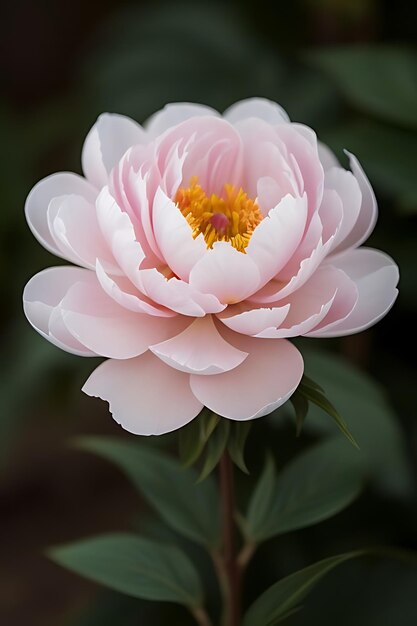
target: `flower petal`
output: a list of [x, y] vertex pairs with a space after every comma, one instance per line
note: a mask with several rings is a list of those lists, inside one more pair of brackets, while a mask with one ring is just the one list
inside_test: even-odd
[[130, 280], [125, 277], [110, 277], [105, 271], [99, 260], [97, 260], [96, 267], [96, 272], [99, 283], [105, 292], [121, 306], [131, 311], [138, 313], [142, 313], [159, 317], [172, 317], [176, 315], [175, 311], [170, 310], [165, 307], [160, 306], [153, 302], [137, 290]]
[[224, 304], [232, 304], [243, 300], [257, 289], [260, 279], [260, 274], [256, 264], [251, 257], [238, 251], [227, 242], [214, 242], [213, 248], [208, 250], [206, 254], [196, 263], [190, 273], [190, 285], [202, 293], [211, 294]]
[[62, 257], [62, 252], [58, 247], [49, 229], [47, 217], [48, 206], [53, 198], [69, 194], [75, 194], [84, 198], [88, 202], [94, 202], [97, 192], [86, 180], [75, 174], [67, 172], [63, 172], [48, 176], [36, 184], [32, 189], [27, 198], [25, 205], [25, 213], [28, 224], [32, 232], [38, 241], [49, 251], [58, 256]]
[[283, 323], [289, 311], [291, 305], [287, 304], [279, 307], [267, 308], [255, 308], [239, 311], [239, 309], [244, 309], [246, 305], [238, 305], [230, 306], [222, 313], [217, 314], [218, 319], [226, 326], [234, 331], [252, 336], [260, 336], [263, 332], [271, 329], [275, 329]]
[[32, 277], [26, 285], [23, 294], [23, 306], [26, 317], [32, 326], [47, 340], [68, 352], [82, 356], [95, 356], [95, 354], [83, 346], [79, 345], [73, 337], [67, 342], [69, 334], [63, 325], [60, 311], [55, 311], [71, 286], [84, 278], [86, 274], [90, 274], [89, 270], [73, 267], [60, 266], [62, 267], [52, 267], [42, 271]]
[[169, 103], [162, 109], [153, 114], [145, 123], [144, 125], [149, 137], [154, 138], [160, 135], [170, 128], [179, 124], [193, 117], [202, 116], [219, 116], [219, 113], [210, 107], [205, 105], [189, 103]]
[[148, 141], [147, 134], [140, 125], [126, 116], [106, 113], [100, 116], [87, 135], [82, 152], [82, 168], [87, 179], [99, 189], [108, 183], [109, 175], [112, 169], [130, 147], [137, 144], [142, 144]]
[[202, 375], [212, 375], [231, 370], [240, 365], [247, 356], [247, 352], [242, 352], [225, 341], [218, 332], [211, 316], [197, 319], [180, 334], [164, 342], [149, 346], [152, 352], [168, 365], [184, 372]]
[[207, 247], [202, 233], [195, 240], [193, 237], [192, 229], [176, 204], [169, 198], [166, 195], [161, 188], [158, 188], [155, 198], [153, 208], [153, 224], [157, 243], [167, 264], [173, 272], [183, 280], [188, 281], [190, 271], [195, 264], [207, 251]]
[[305, 334], [317, 326], [327, 315], [335, 299], [339, 286], [339, 271], [329, 266], [324, 267], [320, 267], [306, 283], [299, 289], [293, 293], [287, 298], [277, 303], [280, 307], [289, 304], [290, 306], [289, 311], [280, 327], [275, 329], [268, 329], [262, 332], [259, 336], [273, 338], [282, 338], [293, 337]]
[[270, 210], [268, 214], [255, 229], [246, 249], [247, 256], [255, 262], [261, 277], [261, 287], [274, 277], [285, 265], [294, 253], [302, 238], [306, 227], [307, 209], [307, 198], [305, 194], [302, 198], [286, 195], [276, 207]]
[[344, 319], [327, 330], [325, 328], [314, 333], [315, 337], [330, 337], [347, 335], [363, 331], [373, 325], [385, 316], [394, 303], [398, 294], [396, 287], [399, 279], [399, 273], [398, 268], [392, 259], [387, 255], [377, 250], [366, 248], [350, 250], [331, 257], [331, 263], [346, 273], [355, 283], [358, 290], [358, 300], [351, 313]]
[[351, 231], [335, 252], [340, 252], [351, 247], [358, 247], [367, 240], [374, 228], [377, 220], [378, 212], [376, 199], [372, 187], [359, 162], [354, 155], [346, 151], [349, 158], [351, 169], [359, 185], [362, 196], [362, 201], [358, 217]]
[[330, 336], [331, 330], [336, 327], [351, 314], [358, 301], [358, 290], [354, 281], [344, 272], [331, 266], [326, 266], [327, 269], [332, 269], [333, 277], [337, 285], [337, 293], [326, 316], [309, 332], [304, 334], [313, 337], [318, 337], [323, 336], [323, 332], [326, 331], [326, 336]]
[[319, 157], [325, 172], [333, 167], [341, 168], [341, 166], [339, 161], [331, 149], [325, 144], [319, 141], [317, 143]]
[[166, 365], [149, 351], [141, 356], [127, 360], [108, 360], [101, 364], [90, 376], [83, 387], [83, 391], [90, 396], [98, 397], [109, 402], [109, 407], [115, 420], [126, 430], [134, 434], [145, 435], [158, 435], [176, 430], [191, 421], [202, 410], [202, 404], [191, 392], [188, 375]]
[[190, 382], [192, 391], [199, 400], [212, 411], [224, 417], [235, 420], [248, 420], [266, 415], [282, 404], [290, 397], [297, 387], [303, 374], [303, 361], [300, 353], [290, 342], [283, 340], [256, 339], [232, 332], [225, 329], [224, 337], [227, 341], [235, 345], [238, 349], [246, 351], [249, 355], [241, 365], [228, 372], [212, 376], [203, 376], [191, 375]]
[[115, 359], [128, 359], [139, 355], [146, 351], [150, 344], [168, 339], [183, 331], [188, 322], [183, 317], [166, 318], [134, 313], [120, 306], [103, 291], [95, 275], [91, 273], [87, 280], [78, 283], [71, 287], [62, 301], [60, 306], [64, 323], [70, 333], [85, 346], [99, 355]]
[[51, 199], [47, 214], [49, 229], [63, 257], [72, 262], [89, 269], [95, 269], [96, 259], [100, 258], [106, 270], [113, 274], [122, 274], [103, 237], [97, 221], [95, 206], [80, 196], [72, 194]]
[[247, 98], [249, 99], [242, 100], [234, 104], [225, 111], [223, 115], [225, 119], [226, 119], [233, 124], [242, 120], [254, 117], [261, 119], [272, 125], [287, 123], [290, 121], [286, 111], [276, 103], [265, 98]]
[[325, 173], [325, 188], [336, 192], [341, 200], [343, 207], [343, 217], [338, 234], [333, 243], [332, 249], [336, 250], [340, 243], [341, 249], [345, 247], [343, 241], [349, 236], [357, 221], [361, 209], [362, 197], [361, 191], [357, 180], [352, 173], [340, 168], [332, 168]]

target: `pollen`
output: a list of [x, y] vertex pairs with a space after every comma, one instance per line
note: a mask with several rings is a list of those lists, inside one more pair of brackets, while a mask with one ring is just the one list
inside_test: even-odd
[[203, 234], [207, 247], [211, 249], [216, 241], [227, 241], [238, 251], [244, 253], [254, 230], [263, 217], [255, 200], [249, 198], [242, 188], [237, 188], [231, 184], [225, 184], [221, 195], [212, 194], [208, 196], [198, 182], [198, 177], [193, 177], [188, 188], [179, 188], [175, 197], [176, 204], [190, 225], [194, 239]]

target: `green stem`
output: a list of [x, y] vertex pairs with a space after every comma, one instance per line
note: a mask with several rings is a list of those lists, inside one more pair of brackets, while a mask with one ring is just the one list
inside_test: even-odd
[[227, 450], [222, 455], [219, 466], [220, 474], [220, 488], [222, 504], [223, 532], [223, 558], [217, 566], [221, 587], [223, 582], [224, 590], [225, 610], [223, 622], [224, 626], [240, 626], [241, 612], [241, 573], [237, 560], [236, 549], [235, 526], [234, 490], [233, 475], [233, 466]]

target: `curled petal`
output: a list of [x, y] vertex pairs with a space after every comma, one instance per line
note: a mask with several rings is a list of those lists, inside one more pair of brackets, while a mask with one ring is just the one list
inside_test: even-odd
[[290, 305], [289, 311], [284, 320], [278, 328], [265, 330], [259, 335], [263, 337], [278, 338], [294, 337], [305, 334], [318, 325], [328, 314], [332, 306], [339, 288], [340, 277], [338, 275], [340, 271], [328, 266], [326, 267], [320, 267], [304, 285], [287, 298], [277, 303], [280, 308], [285, 305]]
[[111, 170], [131, 146], [148, 142], [147, 135], [140, 125], [129, 118], [122, 115], [106, 113], [100, 116], [87, 135], [82, 152], [82, 168], [87, 179], [99, 189], [107, 184]]
[[158, 435], [176, 430], [189, 422], [200, 412], [203, 405], [191, 392], [188, 375], [168, 366], [149, 351], [135, 359], [121, 360], [107, 360], [94, 370], [84, 385], [83, 390], [87, 395], [97, 397], [107, 401], [114, 418], [124, 429], [134, 434], [145, 435]]
[[97, 221], [95, 206], [80, 196], [74, 195], [67, 195], [55, 198], [50, 202], [47, 214], [49, 229], [62, 256], [72, 262], [89, 269], [94, 269], [97, 257], [101, 259], [106, 270], [113, 274], [122, 274], [103, 237]]
[[319, 157], [325, 172], [330, 169], [334, 167], [340, 168], [340, 162], [330, 148], [325, 144], [319, 141], [317, 143]]
[[379, 251], [368, 248], [363, 248], [347, 251], [331, 257], [331, 264], [340, 269], [355, 283], [358, 293], [358, 299], [350, 314], [338, 323], [333, 325], [328, 329], [319, 330], [313, 334], [318, 337], [330, 337], [347, 335], [363, 331], [373, 325], [386, 315], [394, 303], [398, 294], [397, 285], [399, 278], [398, 268], [392, 259], [387, 255]]
[[52, 343], [68, 352], [82, 356], [97, 356], [93, 352], [82, 345], [69, 333], [63, 323], [59, 306], [62, 300], [70, 288], [76, 283], [84, 278], [91, 271], [79, 268], [62, 266], [49, 268], [38, 273], [26, 284], [23, 294], [23, 306], [26, 317], [32, 326], [45, 338]]
[[239, 349], [248, 352], [249, 356], [236, 368], [226, 373], [210, 376], [203, 376], [191, 375], [190, 382], [192, 391], [199, 400], [212, 411], [224, 417], [234, 420], [248, 420], [266, 415], [282, 404], [290, 397], [297, 387], [303, 374], [303, 361], [300, 353], [290, 342], [283, 340], [256, 339], [235, 333], [224, 329], [224, 335], [227, 341]]
[[218, 332], [210, 315], [205, 317], [197, 319], [180, 334], [164, 342], [150, 346], [152, 352], [168, 365], [184, 372], [202, 375], [212, 375], [231, 370], [241, 364], [247, 356], [247, 353], [237, 349], [225, 341]]
[[45, 178], [36, 184], [28, 195], [25, 205], [25, 211], [27, 222], [32, 232], [39, 242], [49, 251], [58, 256], [63, 256], [63, 255], [50, 231], [48, 223], [47, 214], [49, 205], [52, 200], [57, 197], [69, 194], [75, 194], [84, 198], [87, 203], [94, 203], [97, 193], [96, 189], [81, 177], [75, 174], [66, 172], [51, 175]]
[[359, 185], [362, 196], [362, 201], [358, 217], [352, 229], [348, 235], [343, 241], [337, 251], [337, 253], [352, 247], [358, 247], [367, 240], [374, 228], [376, 223], [378, 214], [376, 198], [371, 185], [360, 164], [356, 157], [352, 154], [346, 151], [349, 158], [351, 169]]
[[339, 232], [332, 246], [334, 250], [339, 246], [344, 249], [344, 242], [351, 232], [357, 221], [361, 209], [362, 199], [362, 194], [357, 180], [353, 174], [339, 167], [340, 168], [332, 168], [325, 173], [325, 186], [327, 190], [332, 190], [337, 193], [343, 206], [343, 217]]

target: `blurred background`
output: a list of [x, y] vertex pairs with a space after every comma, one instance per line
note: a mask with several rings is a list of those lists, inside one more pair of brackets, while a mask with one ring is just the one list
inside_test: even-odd
[[[1, 331], [0, 420], [0, 622], [6, 626], [90, 626], [189, 623], [181, 608], [157, 607], [108, 592], [50, 563], [43, 554], [47, 546], [110, 530], [121, 530], [149, 522], [149, 512], [117, 469], [68, 445], [82, 432], [127, 436], [114, 424], [104, 404], [84, 397], [79, 388], [97, 361], [70, 356], [47, 343], [30, 328], [22, 313], [21, 294], [25, 282], [37, 271], [58, 262], [35, 241], [24, 220], [23, 207], [26, 195], [37, 180], [60, 169], [79, 172], [82, 141], [98, 115], [105, 110], [129, 115], [141, 122], [168, 101], [201, 101], [221, 111], [238, 99], [256, 95], [271, 98], [285, 107], [292, 119], [312, 126], [344, 162], [343, 147], [357, 154], [375, 187], [381, 215], [370, 243], [394, 256], [401, 270], [400, 296], [391, 314], [375, 328], [351, 339], [320, 341], [321, 357], [314, 339], [305, 343], [312, 353], [307, 366], [343, 415], [370, 460], [370, 481], [363, 497], [346, 512], [328, 522], [274, 541], [255, 558], [248, 580], [247, 599], [277, 577], [325, 556], [356, 546], [382, 544], [417, 549], [416, 469], [417, 465], [416, 362], [412, 347], [417, 309], [417, 59], [416, 41], [417, 5], [405, 0], [296, 0], [285, 2], [265, 0], [170, 2], [113, 0], [60, 2], [17, 0], [4, 6], [0, 47], [0, 184], [2, 203], [0, 214]], [[349, 564], [319, 587], [306, 603], [309, 610], [293, 618], [292, 624], [354, 626], [410, 626], [417, 623], [417, 569], [382, 560], [377, 564]], [[284, 411], [256, 425], [248, 454], [253, 467], [259, 467], [256, 442], [270, 438], [283, 461], [327, 428], [314, 413], [307, 418], [306, 434], [298, 441]], [[239, 484], [241, 500], [245, 498], [250, 479]], [[354, 367], [374, 378], [361, 383]], [[156, 444], [170, 446], [174, 439], [167, 437]]]

